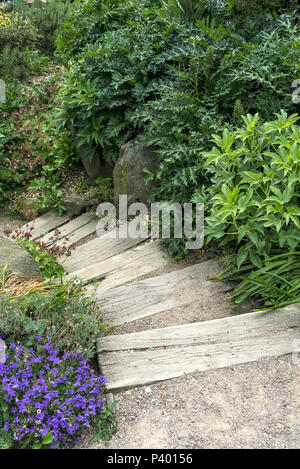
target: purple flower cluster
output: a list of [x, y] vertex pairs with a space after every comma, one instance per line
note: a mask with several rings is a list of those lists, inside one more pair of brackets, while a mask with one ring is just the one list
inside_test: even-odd
[[0, 396], [8, 403], [9, 417], [5, 419], [4, 430], [12, 432], [16, 441], [26, 441], [30, 444], [41, 440], [48, 432], [54, 436], [51, 448], [65, 447], [78, 439], [84, 427], [89, 427], [91, 420], [102, 411], [103, 400], [102, 395], [105, 378], [92, 373], [89, 365], [84, 357], [75, 352], [61, 354], [59, 350], [55, 350], [49, 340], [44, 345], [38, 336], [38, 344], [36, 349], [25, 350], [22, 346], [11, 343], [8, 347], [6, 362], [0, 365]]

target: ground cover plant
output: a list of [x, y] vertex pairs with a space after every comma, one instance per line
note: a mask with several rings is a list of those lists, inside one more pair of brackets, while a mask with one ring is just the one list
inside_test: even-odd
[[55, 42], [58, 31], [62, 24], [66, 21], [72, 10], [77, 9], [77, 3], [70, 0], [47, 0], [47, 2], [43, 2], [42, 0], [36, 0], [30, 5], [26, 2], [22, 2], [12, 3], [11, 8], [28, 21], [37, 32], [36, 48], [41, 54], [49, 57], [53, 57], [55, 52]]
[[12, 12], [8, 11], [1, 5], [0, 10], [0, 75], [2, 79], [22, 79], [26, 77], [30, 74], [30, 68], [28, 63], [24, 59], [29, 50], [33, 50], [37, 39], [37, 31], [33, 24], [31, 23], [17, 11]]
[[59, 349], [54, 348], [51, 340], [43, 341], [42, 337], [36, 336], [37, 345], [27, 350], [22, 346], [12, 342], [9, 344], [6, 362], [0, 365], [0, 377], [1, 405], [0, 419], [3, 423], [3, 428], [7, 433], [6, 444], [11, 441], [11, 434], [20, 447], [30, 447], [34, 449], [39, 449], [43, 446], [53, 449], [64, 448], [78, 440], [83, 428], [90, 426], [91, 420], [101, 413], [103, 402], [103, 395], [105, 380], [102, 376], [97, 376], [92, 372], [86, 359], [76, 352], [72, 353], [66, 352], [61, 355]]
[[7, 102], [1, 105], [0, 113], [1, 117], [0, 126], [0, 177], [1, 197], [2, 201], [11, 200], [14, 195], [22, 192], [30, 183], [32, 188], [38, 188], [41, 184], [46, 190], [46, 185], [49, 184], [49, 194], [45, 193], [46, 201], [41, 201], [40, 206], [44, 205], [43, 209], [51, 204], [60, 212], [64, 208], [60, 203], [60, 196], [59, 187], [62, 176], [57, 172], [58, 168], [62, 167], [73, 154], [73, 147], [67, 132], [58, 133], [56, 120], [53, 112], [57, 104], [57, 95], [59, 91], [60, 74], [55, 71], [47, 77], [41, 77], [34, 83], [24, 85], [15, 83], [7, 86]]
[[[5, 363], [0, 364], [0, 392], [1, 396], [0, 423], [5, 433], [1, 432], [0, 441], [4, 448], [9, 444], [15, 448], [38, 448], [42, 447], [59, 448], [69, 446], [78, 441], [84, 427], [96, 426], [98, 434], [102, 427], [107, 437], [106, 419], [98, 416], [103, 406], [104, 378], [95, 374], [96, 365], [95, 356], [96, 339], [110, 332], [109, 328], [102, 323], [101, 316], [93, 302], [84, 297], [79, 285], [70, 282], [66, 284], [49, 284], [46, 291], [42, 285], [24, 296], [10, 297], [1, 290], [0, 307], [0, 337], [6, 344], [8, 353]], [[54, 378], [49, 382], [50, 375]]]

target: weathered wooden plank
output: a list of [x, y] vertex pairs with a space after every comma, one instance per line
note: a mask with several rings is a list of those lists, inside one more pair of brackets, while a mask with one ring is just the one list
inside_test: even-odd
[[257, 312], [214, 320], [150, 330], [129, 334], [110, 336], [99, 339], [98, 344], [98, 351], [107, 351], [141, 349], [146, 349], [150, 347], [155, 347], [214, 343], [220, 341], [225, 342], [239, 340], [246, 334], [248, 336], [257, 336], [271, 334], [285, 330], [296, 325], [300, 326], [300, 304], [298, 309], [292, 307], [284, 313], [281, 309], [274, 312]]
[[134, 239], [129, 237], [125, 238], [120, 238], [118, 235], [118, 229], [102, 235], [78, 247], [67, 259], [64, 263], [64, 267], [67, 272], [71, 273], [105, 260], [122, 253], [144, 241], [142, 238]]
[[[118, 342], [110, 343], [111, 349], [127, 347], [130, 343], [133, 348], [138, 347], [138, 351], [131, 352], [119, 351], [108, 353], [103, 353], [103, 349], [108, 349], [108, 343], [105, 339], [98, 342], [98, 357], [102, 372], [108, 380], [107, 386], [109, 390], [149, 384], [155, 382], [172, 378], [195, 371], [202, 371], [219, 368], [255, 361], [265, 357], [280, 356], [294, 351], [294, 341], [300, 338], [300, 303], [269, 312], [259, 312], [183, 326], [175, 326], [163, 329], [132, 334], [128, 334], [131, 338], [116, 336], [108, 338]], [[172, 348], [143, 351], [150, 347], [171, 346]]]
[[[96, 224], [97, 220], [93, 214], [89, 213], [85, 213], [70, 221], [64, 225], [58, 230], [59, 234], [56, 233], [56, 229], [51, 231], [42, 238], [43, 242], [47, 243], [50, 247], [53, 243], [58, 244], [58, 241], [62, 239], [67, 237], [71, 237], [72, 234], [77, 231], [91, 222], [93, 222], [94, 229], [93, 232], [96, 230]], [[72, 242], [69, 243], [72, 244]]]
[[54, 212], [52, 211], [53, 212], [48, 212], [45, 214], [23, 225], [20, 229], [23, 231], [34, 229], [36, 230], [47, 224], [54, 216], [56, 216]]
[[48, 213], [22, 226], [21, 230], [26, 232], [30, 230], [31, 235], [30, 239], [35, 240], [46, 234], [50, 231], [61, 226], [69, 221], [71, 218], [65, 215], [61, 216], [56, 215], [55, 212], [48, 212]]
[[94, 234], [96, 231], [96, 227], [97, 221], [95, 220], [83, 226], [72, 233], [68, 236], [68, 241], [64, 238], [56, 243], [56, 245], [70, 245], [78, 242], [81, 241], [88, 236]]
[[[104, 291], [114, 287], [131, 281], [143, 275], [156, 270], [168, 264], [169, 260], [166, 253], [161, 249], [159, 241], [155, 241], [142, 245], [106, 260], [69, 274], [66, 278], [67, 280], [75, 276], [82, 280], [83, 283], [91, 280], [103, 278], [95, 293], [97, 296]], [[88, 292], [93, 292], [93, 287], [87, 288]]]
[[161, 275], [127, 285], [114, 288], [105, 292], [97, 300], [101, 308], [101, 312], [104, 316], [104, 320], [111, 325], [116, 326], [187, 304], [198, 302], [200, 308], [203, 303], [205, 298], [216, 295], [221, 292], [230, 291], [233, 287], [230, 285], [219, 282], [215, 282], [207, 279], [208, 276], [216, 275], [222, 267], [221, 263], [213, 261], [208, 261], [169, 273]]

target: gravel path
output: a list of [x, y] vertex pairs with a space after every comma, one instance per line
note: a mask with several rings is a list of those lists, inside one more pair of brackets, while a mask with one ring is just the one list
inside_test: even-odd
[[[192, 373], [185, 376], [149, 386], [129, 390], [114, 394], [114, 399], [119, 401], [116, 414], [119, 429], [109, 442], [108, 449], [166, 449], [189, 448], [194, 449], [209, 448], [297, 448], [300, 444], [300, 415], [299, 400], [300, 394], [299, 365], [293, 364], [291, 354], [275, 359], [271, 358], [223, 369]], [[104, 442], [88, 445], [91, 434], [86, 434], [80, 447], [95, 449], [105, 448]]]

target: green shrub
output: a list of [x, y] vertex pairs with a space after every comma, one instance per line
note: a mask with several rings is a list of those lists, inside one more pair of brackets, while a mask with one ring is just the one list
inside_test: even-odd
[[[44, 176], [51, 184], [52, 190], [62, 177], [57, 171], [61, 166], [66, 164], [68, 159], [73, 153], [73, 148], [67, 132], [58, 132], [54, 113], [57, 103], [57, 95], [59, 88], [60, 75], [53, 74], [27, 85], [16, 84], [7, 84], [7, 101], [0, 106], [0, 186], [1, 192], [0, 201], [11, 200], [16, 191], [20, 191], [37, 177]], [[55, 201], [55, 208], [62, 208], [58, 199], [56, 190], [48, 200], [49, 204]]]
[[30, 73], [30, 66], [25, 59], [25, 51], [34, 48], [37, 40], [37, 30], [25, 17], [17, 12], [7, 12], [2, 8], [0, 11], [0, 78], [5, 80], [12, 79], [25, 79]]
[[[215, 239], [220, 247], [224, 247], [227, 252], [231, 250], [235, 253], [231, 258], [231, 264], [236, 269], [231, 277], [243, 276], [252, 271], [257, 271], [253, 278], [255, 284], [255, 276], [269, 275], [277, 285], [272, 285], [273, 294], [268, 295], [267, 304], [285, 300], [290, 297], [300, 297], [299, 267], [300, 223], [299, 195], [300, 191], [300, 128], [294, 123], [300, 118], [295, 114], [288, 116], [283, 110], [274, 121], [260, 123], [258, 114], [243, 116], [244, 126], [234, 131], [224, 130], [222, 136], [215, 134], [212, 140], [215, 145], [210, 152], [204, 152], [205, 166], [210, 176], [211, 185], [208, 189], [210, 216], [206, 217], [206, 242]], [[267, 287], [260, 282], [260, 293], [264, 295]], [[289, 268], [283, 271], [282, 261], [289, 263]], [[245, 288], [245, 282], [240, 288], [239, 293]]]
[[85, 428], [90, 426], [101, 413], [103, 402], [104, 386], [107, 380], [102, 376], [97, 376], [81, 354], [66, 352], [56, 349], [50, 339], [37, 336], [36, 345], [28, 350], [21, 345], [12, 342], [8, 344], [5, 364], [0, 362], [0, 412], [4, 417], [3, 430], [14, 438], [14, 448], [47, 449], [65, 448], [78, 442]]
[[0, 10], [0, 51], [6, 46], [13, 48], [23, 49], [29, 46], [34, 46], [37, 38], [37, 32], [33, 25], [22, 15], [18, 12], [5, 12], [2, 7]]
[[16, 3], [13, 9], [18, 11], [37, 31], [38, 35], [36, 46], [41, 53], [49, 56], [53, 56], [55, 51], [55, 42], [58, 31], [61, 26], [71, 13], [71, 11], [77, 7], [76, 1], [75, 4], [69, 0], [48, 0], [44, 2], [41, 0], [35, 0], [30, 6], [27, 2]]
[[104, 325], [98, 309], [92, 301], [83, 297], [81, 292], [73, 283], [57, 286], [48, 297], [38, 293], [34, 293], [26, 297], [18, 298], [13, 301], [6, 297], [0, 298], [0, 336], [5, 337], [6, 342], [16, 342], [27, 348], [35, 345], [37, 336], [50, 337], [54, 347], [64, 351], [72, 352], [77, 351], [89, 359], [94, 359], [96, 352], [96, 339], [108, 333], [110, 329]]
[[70, 18], [60, 28], [56, 41], [57, 51], [60, 58], [65, 60], [65, 62], [72, 61], [84, 50], [87, 45], [91, 45], [96, 43], [106, 31], [117, 29], [126, 23], [126, 19], [134, 20], [136, 11], [136, 4], [146, 5], [150, 8], [151, 4], [157, 3], [143, 0], [139, 1], [125, 0], [88, 0], [78, 5], [78, 8], [72, 11]]
[[38, 264], [43, 275], [46, 279], [57, 278], [62, 278], [65, 273], [64, 269], [54, 258], [50, 253], [40, 247], [39, 244], [29, 239], [17, 240], [17, 243], [23, 247], [31, 254], [33, 258]]
[[95, 44], [87, 46], [66, 75], [61, 92], [61, 107], [58, 117], [61, 122], [61, 127], [74, 127], [77, 145], [87, 144], [94, 147], [98, 146], [103, 149], [104, 158], [109, 162], [115, 162], [120, 146], [135, 135], [136, 131], [129, 120], [139, 106], [156, 96], [163, 83], [168, 79], [170, 66], [179, 60], [182, 40], [190, 34], [185, 27], [173, 24], [167, 25], [157, 16], [151, 12], [145, 14], [143, 6], [136, 6], [135, 19], [129, 21], [117, 30], [105, 32]]

